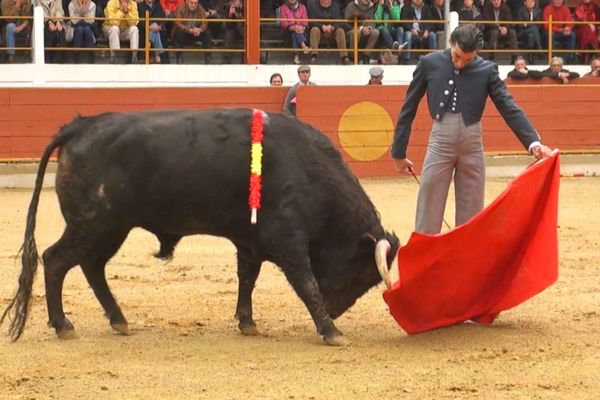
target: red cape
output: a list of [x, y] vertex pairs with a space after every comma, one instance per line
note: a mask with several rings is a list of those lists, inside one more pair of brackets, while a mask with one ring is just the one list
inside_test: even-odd
[[503, 193], [492, 203], [467, 223], [448, 232], [432, 236], [417, 233], [413, 233], [407, 244], [398, 250], [399, 279], [383, 296], [393, 317], [407, 333], [413, 334], [470, 320], [486, 324], [491, 323], [500, 312], [514, 307], [550, 286], [557, 280], [558, 273], [557, 217], [560, 161], [557, 153], [551, 158], [532, 165], [510, 183]]

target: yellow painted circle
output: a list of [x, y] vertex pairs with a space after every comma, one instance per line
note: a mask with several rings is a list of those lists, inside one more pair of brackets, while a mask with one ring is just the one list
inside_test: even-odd
[[371, 161], [379, 158], [386, 153], [391, 143], [393, 136], [393, 123], [391, 117], [385, 109], [376, 103], [366, 101], [354, 104], [347, 109], [341, 116], [338, 126], [338, 136], [341, 146], [348, 155], [357, 160], [362, 161]]

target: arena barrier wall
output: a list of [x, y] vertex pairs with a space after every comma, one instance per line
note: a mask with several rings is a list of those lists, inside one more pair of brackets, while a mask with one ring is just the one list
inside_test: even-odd
[[[288, 88], [96, 88], [92, 89], [40, 88], [0, 88], [0, 162], [29, 161], [38, 159], [50, 138], [64, 125], [78, 115], [91, 115], [109, 111], [122, 112], [177, 108], [202, 109], [220, 107], [253, 107], [271, 111], [280, 111]], [[353, 170], [359, 177], [396, 175], [389, 153], [394, 126], [408, 86], [313, 86], [298, 88], [297, 97], [299, 119], [322, 130], [341, 151]], [[557, 85], [552, 81], [525, 81], [510, 85], [510, 90], [542, 136], [544, 143], [565, 152], [600, 152], [600, 86], [597, 79], [582, 78], [569, 85]], [[492, 104], [487, 105], [483, 123], [485, 151], [489, 154], [526, 154], [524, 150]], [[421, 168], [431, 124], [431, 120], [424, 99], [418, 110], [410, 142], [408, 155], [415, 163], [418, 172]]]

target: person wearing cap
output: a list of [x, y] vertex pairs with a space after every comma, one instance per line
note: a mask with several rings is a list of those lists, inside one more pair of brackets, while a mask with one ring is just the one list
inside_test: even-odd
[[311, 68], [307, 65], [301, 65], [297, 70], [299, 81], [294, 85], [290, 88], [288, 92], [284, 102], [283, 111], [291, 114], [296, 117], [296, 91], [299, 86], [312, 86], [317, 85], [310, 81]]
[[431, 53], [421, 58], [416, 67], [397, 122], [391, 152], [397, 171], [404, 174], [413, 174], [413, 163], [407, 157], [407, 149], [413, 121], [422, 98], [427, 92], [427, 104], [431, 116], [434, 120], [424, 161], [417, 203], [415, 231], [426, 234], [440, 233], [450, 182], [454, 179], [455, 193], [455, 226], [462, 225], [482, 210], [484, 205], [485, 168], [481, 130], [481, 121], [487, 98], [490, 97], [504, 120], [528, 152], [537, 159], [549, 158], [553, 151], [542, 144], [539, 134], [516, 103], [499, 76], [498, 65], [488, 60], [484, 60], [476, 54], [483, 46], [483, 34], [475, 25], [467, 24], [458, 26], [450, 35], [450, 48], [444, 51]]
[[369, 69], [370, 78], [368, 82], [368, 85], [382, 85], [383, 73], [383, 68], [378, 66], [374, 66]]

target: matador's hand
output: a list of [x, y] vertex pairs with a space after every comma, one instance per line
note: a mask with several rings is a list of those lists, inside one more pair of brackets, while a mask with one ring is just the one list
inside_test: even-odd
[[396, 168], [399, 173], [404, 174], [410, 175], [413, 167], [413, 165], [412, 161], [406, 158], [404, 159], [394, 159], [394, 161]]
[[548, 147], [544, 145], [538, 145], [540, 146], [536, 146], [531, 149], [532, 155], [538, 160], [550, 158], [552, 155], [552, 150]]

